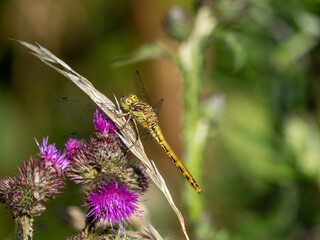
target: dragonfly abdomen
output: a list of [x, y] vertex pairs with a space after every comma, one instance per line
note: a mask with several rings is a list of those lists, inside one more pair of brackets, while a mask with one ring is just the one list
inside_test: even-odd
[[152, 124], [149, 129], [154, 139], [158, 142], [161, 147], [170, 158], [183, 175], [194, 189], [199, 193], [203, 192], [187, 169], [179, 159], [177, 155], [174, 152], [165, 139], [159, 126], [155, 124]]

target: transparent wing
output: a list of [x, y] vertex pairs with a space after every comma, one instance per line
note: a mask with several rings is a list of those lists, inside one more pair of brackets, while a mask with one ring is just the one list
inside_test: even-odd
[[159, 115], [159, 113], [163, 103], [164, 99], [162, 99], [158, 102], [157, 103], [154, 108], [154, 110], [158, 117]]
[[[54, 105], [55, 109], [67, 116], [71, 117], [75, 121], [84, 123], [87, 122], [92, 122], [94, 115], [95, 111], [100, 107], [92, 101], [90, 100], [71, 98], [67, 97], [63, 97], [55, 101]], [[106, 105], [106, 103], [104, 103], [100, 105]], [[115, 112], [117, 112], [116, 110], [115, 108]]]
[[138, 71], [136, 71], [133, 76], [133, 87], [136, 95], [138, 96], [139, 100], [148, 104], [151, 106], [152, 106], [151, 101], [145, 89], [140, 75]]
[[64, 139], [71, 139], [69, 138], [75, 139], [82, 140], [84, 139], [88, 141], [90, 140], [90, 136], [91, 138], [96, 132], [96, 130], [86, 130], [84, 131], [72, 132], [68, 134], [64, 135]]
[[66, 116], [78, 122], [85, 123], [92, 122], [94, 115], [95, 110], [100, 108], [95, 104], [95, 103], [89, 100], [81, 99], [75, 99], [67, 97], [63, 97], [55, 101], [54, 106], [56, 110], [57, 110], [65, 116]]

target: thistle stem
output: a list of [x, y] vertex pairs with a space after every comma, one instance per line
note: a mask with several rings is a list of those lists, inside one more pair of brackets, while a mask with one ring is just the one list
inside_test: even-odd
[[14, 218], [14, 219], [16, 239], [23, 240], [29, 240], [33, 239], [33, 223], [34, 219], [28, 215], [20, 215], [15, 217]]

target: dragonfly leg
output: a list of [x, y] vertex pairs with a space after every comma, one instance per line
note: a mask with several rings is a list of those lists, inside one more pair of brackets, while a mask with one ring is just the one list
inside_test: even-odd
[[120, 117], [125, 117], [129, 115], [128, 119], [126, 119], [126, 121], [124, 125], [119, 129], [122, 130], [126, 127], [126, 126], [130, 120], [132, 115], [132, 111], [130, 110], [129, 112], [123, 113], [122, 114], [118, 113], [117, 114], [116, 113], [117, 117], [122, 118]]
[[123, 113], [121, 114], [119, 113], [115, 114], [119, 117], [124, 117], [132, 113], [131, 112], [130, 110], [129, 112]]
[[136, 129], [137, 134], [137, 138], [134, 144], [133, 145], [140, 139], [139, 131], [138, 126], [136, 121], [135, 120], [133, 121]]
[[121, 128], [121, 130], [125, 128], [129, 121], [131, 120], [132, 114], [128, 114], [131, 112], [127, 112], [129, 113], [125, 115], [129, 115], [129, 116], [126, 121], [125, 123]]

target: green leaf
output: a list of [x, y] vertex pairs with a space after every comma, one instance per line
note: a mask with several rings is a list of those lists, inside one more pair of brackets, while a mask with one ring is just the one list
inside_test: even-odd
[[111, 66], [117, 67], [130, 64], [139, 62], [151, 59], [154, 59], [162, 57], [166, 57], [170, 56], [170, 54], [161, 43], [154, 43], [152, 44], [148, 44], [141, 47], [136, 51], [128, 55], [121, 57], [118, 58], [112, 61]]

